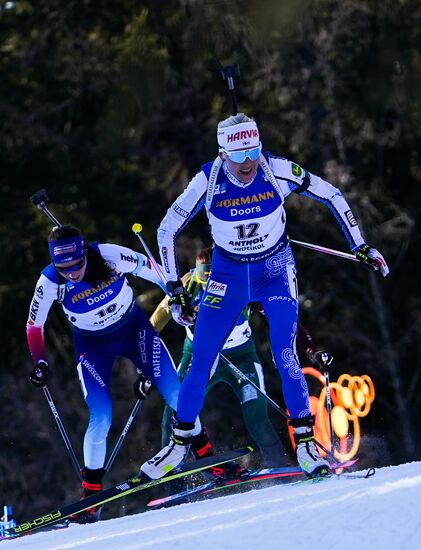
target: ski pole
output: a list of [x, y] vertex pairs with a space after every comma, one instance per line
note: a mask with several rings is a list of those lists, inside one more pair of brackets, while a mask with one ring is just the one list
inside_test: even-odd
[[233, 372], [239, 382], [245, 382], [249, 384], [257, 390], [286, 420], [290, 420], [290, 416], [273, 400], [256, 384], [239, 369], [227, 358], [222, 354], [220, 352], [219, 356]]
[[[286, 420], [290, 420], [291, 418], [288, 414], [257, 385], [248, 377], [237, 368], [230, 360], [220, 353], [219, 355], [222, 360], [227, 364], [239, 381], [243, 381], [246, 382], [256, 389], [267, 401], [270, 405], [280, 413]], [[320, 442], [314, 439], [315, 444], [329, 457], [334, 458], [333, 453], [325, 448]]]
[[123, 429], [118, 440], [117, 441], [105, 467], [105, 473], [109, 472], [110, 469], [115, 460], [116, 457], [128, 432], [141, 406], [142, 400], [138, 399], [135, 404]]
[[358, 262], [359, 260], [352, 254], [332, 249], [322, 246], [295, 240], [288, 237], [289, 242], [293, 243], [306, 248], [327, 254], [332, 255], [354, 261]]
[[81, 468], [73, 449], [70, 441], [68, 437], [65, 429], [51, 395], [49, 390], [46, 385], [43, 389], [46, 398], [52, 412], [54, 418], [61, 434], [63, 440], [67, 449], [73, 465], [75, 469], [80, 480], [82, 481]]
[[168, 281], [158, 265], [140, 233], [144, 229], [140, 223], [134, 223], [132, 226], [132, 230], [138, 238], [142, 244], [148, 256], [148, 257], [152, 264], [158, 275], [161, 279], [165, 287]]
[[232, 111], [233, 116], [238, 114], [238, 108], [235, 87], [234, 78], [240, 76], [240, 69], [238, 64], [232, 65], [224, 66], [217, 60], [216, 60], [224, 80], [226, 79], [231, 99]]
[[56, 226], [61, 226], [61, 224], [49, 210], [47, 207], [48, 198], [46, 194], [46, 189], [42, 189], [33, 194], [30, 198], [31, 202], [47, 216], [52, 223]]
[[334, 433], [332, 419], [332, 403], [330, 391], [330, 375], [329, 370], [326, 365], [323, 369], [323, 375], [325, 379], [326, 399], [326, 406], [328, 414], [329, 431], [331, 444], [331, 453], [334, 454]]

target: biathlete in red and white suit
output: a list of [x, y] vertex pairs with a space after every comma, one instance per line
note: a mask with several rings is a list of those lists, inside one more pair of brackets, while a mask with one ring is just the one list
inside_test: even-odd
[[308, 475], [327, 473], [327, 463], [319, 455], [313, 437], [313, 420], [310, 414], [308, 389], [297, 359], [295, 345], [298, 303], [296, 270], [286, 231], [285, 199], [292, 193], [315, 199], [328, 206], [339, 223], [351, 250], [366, 267], [388, 273], [386, 262], [379, 252], [365, 243], [349, 205], [337, 188], [285, 158], [262, 153], [257, 123], [240, 113], [219, 123], [217, 130], [219, 156], [215, 161], [205, 164], [168, 211], [158, 230], [158, 241], [163, 267], [169, 281], [168, 288], [172, 294], [172, 311], [174, 319], [183, 325], [191, 322], [187, 299], [179, 279], [175, 248], [175, 239], [201, 208], [206, 209], [215, 246], [209, 278], [196, 320], [192, 363], [181, 387], [176, 411], [178, 422], [169, 445], [150, 461], [142, 465], [141, 470], [152, 478], [160, 477], [166, 464], [171, 463], [174, 467], [184, 460], [189, 445], [194, 421], [202, 406], [210, 370], [218, 360], [218, 354], [244, 306], [251, 301], [260, 302], [267, 316], [272, 353], [281, 378], [284, 399], [290, 413], [297, 444], [297, 460]]

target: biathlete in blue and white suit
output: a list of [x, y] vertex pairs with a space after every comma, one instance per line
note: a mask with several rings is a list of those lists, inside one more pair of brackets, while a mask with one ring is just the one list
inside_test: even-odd
[[[116, 356], [125, 357], [131, 360], [140, 374], [135, 387], [135, 395], [139, 398], [147, 398], [151, 382], [159, 391], [168, 405], [175, 410], [180, 385], [174, 364], [165, 346], [152, 327], [146, 315], [135, 302], [133, 293], [124, 274], [129, 273], [160, 285], [160, 280], [147, 257], [128, 248], [112, 244], [102, 244], [94, 243], [86, 246], [80, 230], [70, 224], [53, 228], [48, 239], [51, 262], [42, 272], [37, 282], [35, 292], [31, 303], [27, 325], [27, 339], [35, 366], [30, 377], [32, 383], [39, 387], [46, 387], [49, 370], [44, 347], [43, 328], [52, 305], [56, 300], [60, 303], [70, 324], [75, 348], [78, 375], [90, 416], [84, 439], [83, 497], [101, 490], [106, 448], [106, 440], [111, 423], [112, 405], [110, 391], [112, 367]], [[195, 436], [201, 432], [200, 423], [196, 421]]]
[[284, 200], [293, 192], [315, 199], [327, 205], [336, 217], [352, 251], [365, 266], [387, 275], [388, 267], [382, 255], [365, 243], [349, 206], [339, 190], [324, 180], [286, 159], [262, 153], [258, 127], [254, 121], [241, 113], [219, 123], [217, 130], [219, 155], [215, 161], [205, 164], [168, 211], [158, 230], [158, 242], [163, 266], [169, 283], [168, 288], [172, 295], [172, 317], [181, 324], [189, 324], [192, 320], [187, 298], [179, 278], [175, 249], [176, 237], [202, 207], [206, 209], [215, 246], [209, 278], [196, 321], [192, 363], [189, 372], [182, 382], [176, 412], [179, 424], [173, 429], [173, 440], [155, 457], [141, 466], [141, 470], [152, 478], [162, 476], [162, 466], [170, 461], [174, 466], [182, 462], [186, 456], [195, 419], [201, 409], [211, 368], [218, 360], [218, 354], [244, 306], [251, 301], [260, 302], [266, 314], [273, 356], [281, 378], [284, 399], [291, 416], [290, 424], [294, 428], [298, 463], [308, 475], [327, 473], [327, 462], [319, 456], [313, 437], [313, 419], [310, 413], [308, 389], [297, 359], [295, 344], [297, 328], [298, 295], [295, 262], [287, 239]]

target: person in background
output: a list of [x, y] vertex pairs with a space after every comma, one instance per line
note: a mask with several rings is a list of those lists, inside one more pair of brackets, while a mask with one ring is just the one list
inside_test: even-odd
[[[75, 226], [65, 225], [52, 229], [48, 238], [48, 244], [51, 262], [42, 272], [37, 282], [30, 307], [26, 330], [28, 344], [34, 364], [29, 380], [37, 387], [42, 388], [47, 385], [50, 373], [44, 343], [43, 328], [52, 304], [59, 301], [70, 324], [75, 350], [77, 371], [83, 395], [89, 410], [89, 422], [85, 433], [83, 446], [84, 466], [82, 470], [82, 499], [101, 490], [106, 452], [106, 442], [112, 419], [112, 403], [110, 389], [112, 367], [116, 356], [130, 358], [139, 373], [135, 386], [135, 397], [145, 399], [154, 385], [170, 407], [175, 409], [180, 385], [174, 364], [167, 349], [152, 327], [146, 315], [137, 305], [125, 274], [131, 274], [160, 285], [160, 280], [147, 257], [128, 248], [110, 243], [98, 243], [86, 244], [82, 232]], [[82, 522], [95, 521], [98, 517], [98, 511], [93, 508], [75, 518]], [[194, 434], [203, 440], [206, 434], [201, 434], [200, 422], [195, 420]]]
[[295, 264], [286, 230], [285, 200], [292, 193], [317, 200], [328, 206], [336, 218], [356, 258], [367, 268], [378, 271], [385, 277], [389, 272], [387, 264], [380, 252], [365, 242], [351, 209], [339, 190], [324, 180], [285, 158], [263, 153], [256, 121], [240, 113], [220, 122], [217, 128], [219, 155], [213, 162], [206, 163], [168, 210], [158, 230], [158, 243], [168, 291], [172, 296], [170, 303], [173, 319], [186, 326], [193, 322], [193, 312], [179, 274], [175, 248], [177, 236], [201, 209], [205, 207], [215, 248], [212, 259], [211, 272], [196, 320], [192, 360], [189, 371], [182, 382], [176, 409], [177, 420], [169, 444], [150, 460], [141, 465], [141, 471], [153, 479], [162, 477], [169, 468], [177, 468], [185, 459], [190, 448], [194, 420], [202, 408], [210, 372], [224, 343], [229, 336], [244, 306], [251, 301], [261, 302], [269, 325], [269, 335], [274, 360], [280, 375], [284, 400], [291, 416], [290, 424], [293, 429], [298, 463], [309, 477], [329, 474], [329, 463], [320, 456], [314, 441], [314, 419], [310, 413], [308, 388], [296, 355], [295, 344], [298, 321], [298, 290]]
[[[280, 440], [268, 417], [267, 402], [263, 396], [250, 384], [239, 385], [238, 380], [224, 361], [220, 359], [218, 363], [213, 366], [206, 389], [206, 395], [217, 384], [221, 382], [231, 387], [241, 406], [244, 422], [249, 434], [258, 445], [265, 467], [274, 467], [286, 465], [285, 452]], [[264, 391], [265, 387], [262, 367], [252, 337], [252, 332], [249, 321], [250, 308], [246, 306], [241, 312], [232, 331], [223, 345], [222, 352], [237, 368]], [[212, 248], [205, 248], [198, 253], [195, 267], [182, 277], [182, 281], [191, 304], [197, 315], [209, 276], [212, 252]], [[184, 341], [182, 358], [178, 367], [178, 374], [181, 381], [185, 376], [191, 361], [194, 335], [194, 325], [186, 327], [186, 336]], [[151, 323], [159, 335], [172, 317], [169, 305], [169, 299], [167, 295], [158, 306], [150, 318]], [[172, 410], [167, 405], [164, 410], [163, 421], [163, 444], [168, 443], [170, 434], [170, 421]], [[214, 475], [239, 474], [239, 466], [234, 464], [235, 472], [230, 464], [214, 468]], [[214, 453], [212, 446], [205, 445], [200, 449], [194, 450], [199, 456], [207, 456]]]

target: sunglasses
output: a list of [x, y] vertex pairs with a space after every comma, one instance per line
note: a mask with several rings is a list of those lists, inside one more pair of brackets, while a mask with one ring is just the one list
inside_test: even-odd
[[86, 260], [86, 257], [83, 257], [75, 264], [71, 266], [67, 267], [61, 267], [55, 266], [56, 268], [59, 272], [64, 274], [81, 270], [85, 264]]
[[224, 150], [224, 152], [229, 158], [232, 162], [239, 163], [243, 163], [247, 157], [252, 161], [254, 161], [258, 159], [260, 155], [261, 151], [261, 145], [251, 149], [235, 151], [230, 151]]

